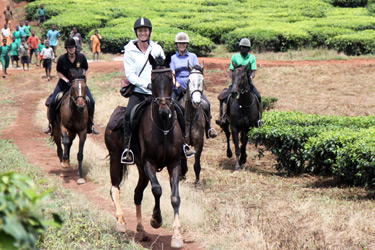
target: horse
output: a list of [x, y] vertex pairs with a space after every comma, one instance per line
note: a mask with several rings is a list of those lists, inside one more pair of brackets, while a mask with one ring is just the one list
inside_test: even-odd
[[[242, 164], [246, 163], [247, 157], [246, 150], [246, 146], [248, 142], [248, 133], [250, 129], [257, 126], [258, 115], [260, 111], [259, 109], [257, 97], [252, 93], [250, 89], [248, 69], [250, 68], [249, 64], [244, 66], [234, 64], [233, 63], [234, 69], [232, 73], [232, 87], [227, 106], [227, 120], [224, 124], [220, 125], [223, 131], [225, 132], [227, 140], [227, 157], [232, 158], [232, 152], [230, 146], [230, 134], [232, 134], [233, 143], [235, 147], [236, 162], [234, 171], [240, 170]], [[241, 136], [241, 150], [239, 146], [239, 132]]]
[[[79, 150], [77, 155], [78, 165], [78, 171], [79, 177], [76, 184], [84, 184], [85, 182], [82, 169], [83, 154], [83, 150], [86, 138], [89, 118], [89, 114], [87, 105], [88, 99], [86, 96], [87, 91], [86, 78], [82, 69], [72, 69], [71, 72], [72, 77], [71, 82], [72, 85], [62, 98], [59, 110], [60, 110], [54, 125], [53, 132], [51, 135], [57, 147], [57, 154], [60, 160], [60, 164], [63, 172], [68, 170], [71, 167], [69, 157], [70, 159], [70, 148], [77, 134], [79, 138]], [[64, 146], [64, 150], [62, 149], [61, 140]]]
[[[183, 138], [181, 129], [177, 119], [174, 101], [171, 97], [173, 84], [173, 77], [171, 69], [169, 68], [170, 58], [168, 55], [165, 61], [162, 57], [153, 58], [150, 54], [149, 61], [152, 66], [151, 80], [152, 84], [152, 101], [145, 109], [137, 125], [137, 131], [133, 133], [131, 144], [134, 154], [134, 159], [138, 170], [139, 176], [137, 185], [135, 189], [134, 200], [136, 207], [137, 225], [136, 229], [140, 236], [141, 240], [149, 240], [149, 237], [145, 231], [142, 224], [141, 205], [144, 190], [150, 181], [152, 186], [152, 190], [155, 200], [155, 205], [150, 223], [152, 227], [157, 228], [161, 227], [163, 223], [160, 208], [160, 198], [162, 194], [162, 189], [157, 179], [156, 172], [162, 171], [164, 167], [167, 167], [170, 178], [170, 184], [172, 192], [171, 201], [174, 211], [173, 234], [171, 242], [171, 247], [181, 248], [183, 244], [182, 236], [180, 231], [179, 208], [180, 204], [179, 187], [179, 179], [181, 172], [181, 158], [183, 143]], [[122, 129], [111, 130], [107, 124], [105, 135], [105, 142], [109, 153], [110, 161], [111, 189], [110, 194], [116, 209], [116, 230], [122, 232], [126, 231], [124, 215], [120, 205], [120, 184], [127, 170], [127, 166], [121, 163], [121, 154], [125, 147], [124, 142]]]
[[[195, 185], [199, 184], [201, 167], [200, 160], [203, 149], [204, 143], [204, 135], [205, 131], [206, 119], [202, 105], [202, 97], [204, 86], [204, 76], [203, 78], [204, 63], [201, 64], [201, 66], [197, 65], [192, 67], [188, 63], [187, 67], [190, 73], [186, 91], [185, 95], [180, 100], [181, 105], [185, 107], [186, 140], [189, 145], [194, 146], [195, 150], [196, 150], [195, 157], [194, 169], [196, 178]], [[187, 171], [187, 159], [183, 156], [181, 166], [182, 164], [182, 169], [181, 178], [184, 179]]]

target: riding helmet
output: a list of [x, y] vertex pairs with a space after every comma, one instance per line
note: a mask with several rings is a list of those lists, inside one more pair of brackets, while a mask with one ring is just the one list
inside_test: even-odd
[[189, 43], [189, 37], [186, 33], [182, 32], [180, 32], [176, 35], [175, 39], [175, 43]]
[[251, 47], [251, 45], [250, 40], [246, 38], [242, 38], [240, 41], [239, 46], [250, 47]]
[[76, 47], [76, 43], [74, 39], [70, 37], [66, 40], [65, 41], [65, 48], [67, 48]]
[[146, 18], [141, 17], [136, 20], [134, 24], [134, 28], [133, 28], [135, 33], [136, 33], [136, 29], [142, 27], [146, 27], [150, 29], [150, 34], [152, 31], [152, 25], [150, 20]]

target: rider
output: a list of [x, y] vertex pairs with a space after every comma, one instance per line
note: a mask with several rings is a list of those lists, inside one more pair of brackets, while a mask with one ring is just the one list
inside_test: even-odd
[[[149, 19], [143, 17], [136, 20], [134, 24], [134, 31], [137, 39], [129, 41], [129, 43], [124, 46], [125, 51], [124, 56], [124, 64], [125, 74], [128, 81], [135, 85], [134, 93], [130, 96], [127, 107], [124, 119], [124, 138], [126, 147], [122, 154], [121, 162], [127, 164], [132, 164], [134, 160], [133, 152], [130, 148], [130, 138], [131, 134], [130, 127], [130, 120], [131, 112], [134, 106], [140, 103], [148, 97], [152, 95], [151, 86], [151, 76], [152, 66], [147, 60], [150, 53], [154, 58], [158, 56], [166, 57], [160, 45], [157, 44], [150, 39], [152, 32], [152, 25]], [[184, 143], [184, 148], [187, 156], [190, 157], [196, 152]], [[184, 135], [184, 124], [181, 128]], [[180, 121], [185, 119], [177, 119]]]
[[[175, 87], [174, 92], [178, 97], [182, 93], [186, 92], [187, 84], [189, 78], [189, 72], [187, 66], [187, 62], [191, 66], [200, 65], [197, 56], [193, 53], [188, 51], [187, 48], [189, 44], [189, 37], [185, 32], [181, 32], [176, 35], [175, 39], [175, 43], [178, 49], [178, 51], [171, 58], [170, 68], [175, 76]], [[211, 121], [210, 103], [205, 95], [202, 92], [202, 96], [208, 105], [208, 110], [204, 109], [206, 120], [206, 134], [207, 138], [214, 138], [218, 136], [214, 128], [211, 128], [210, 120]]]
[[[53, 126], [55, 117], [56, 105], [56, 97], [62, 90], [65, 94], [68, 91], [71, 85], [70, 80], [71, 76], [70, 73], [70, 69], [76, 69], [80, 68], [84, 70], [84, 74], [86, 77], [88, 70], [88, 65], [86, 57], [82, 54], [76, 51], [76, 44], [74, 38], [68, 38], [65, 42], [65, 48], [67, 52], [59, 57], [56, 68], [59, 80], [55, 88], [50, 101], [48, 112], [48, 118], [49, 122], [48, 127], [43, 130], [44, 133], [51, 134], [53, 130]], [[89, 124], [87, 133], [99, 134], [100, 133], [94, 124], [93, 121], [95, 105], [95, 102], [88, 87], [87, 88], [87, 95], [90, 100], [88, 111], [89, 111]]]
[[[255, 94], [258, 100], [258, 106], [260, 110], [257, 123], [260, 127], [263, 123], [262, 119], [261, 121], [262, 105], [261, 96], [254, 85], [253, 85], [252, 81], [255, 77], [257, 67], [256, 63], [256, 59], [254, 55], [250, 54], [249, 53], [251, 49], [251, 44], [249, 38], [242, 38], [239, 43], [240, 49], [240, 53], [234, 54], [231, 59], [231, 62], [229, 68], [229, 75], [232, 79], [232, 73], [234, 69], [233, 62], [237, 65], [242, 65], [244, 66], [250, 63], [250, 69], [248, 78], [250, 86], [250, 91]], [[216, 124], [220, 125], [225, 123], [227, 110], [227, 99], [231, 92], [232, 86], [232, 82], [227, 91], [224, 101], [220, 101], [221, 105], [220, 106], [220, 120], [216, 120]]]

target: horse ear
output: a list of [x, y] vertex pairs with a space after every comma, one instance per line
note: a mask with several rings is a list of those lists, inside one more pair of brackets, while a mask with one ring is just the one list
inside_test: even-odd
[[189, 63], [189, 61], [187, 61], [187, 68], [190, 73], [192, 69]]
[[201, 65], [202, 75], [204, 71], [204, 61], [202, 61]]
[[172, 57], [171, 52], [168, 52], [166, 56], [165, 61], [164, 62], [166, 67], [167, 65], [168, 69], [170, 67], [171, 57], [171, 55]]
[[252, 71], [251, 70], [251, 62], [250, 62], [245, 66], [245, 70], [248, 72]]
[[156, 62], [154, 58], [151, 54], [150, 52], [148, 59], [150, 63], [151, 64], [153, 69], [156, 67]]
[[236, 62], [234, 61], [232, 61], [232, 64], [234, 68], [237, 66]]

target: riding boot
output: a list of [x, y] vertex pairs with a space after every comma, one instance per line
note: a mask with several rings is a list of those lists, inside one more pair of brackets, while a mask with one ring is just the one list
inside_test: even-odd
[[186, 131], [185, 120], [182, 108], [182, 106], [177, 105], [176, 108], [177, 117], [182, 133], [184, 142], [183, 147], [183, 152], [186, 158], [190, 158], [194, 156], [196, 152], [196, 151], [189, 146], [185, 141], [186, 135]]
[[124, 140], [125, 148], [122, 154], [121, 159], [121, 163], [130, 165], [134, 163], [134, 155], [131, 149], [130, 148], [130, 139], [131, 135], [130, 126], [130, 121], [128, 121], [124, 118], [123, 126], [124, 128]]
[[100, 134], [100, 132], [96, 125], [94, 123], [94, 107], [93, 107], [90, 105], [88, 105], [89, 119], [88, 123], [87, 134], [91, 134], [91, 133], [95, 135]]
[[258, 116], [257, 127], [260, 127], [264, 125], [264, 122], [262, 120], [263, 106], [261, 101], [259, 101], [258, 104]]
[[206, 122], [205, 126], [206, 130], [206, 139], [213, 138], [217, 137], [217, 133], [215, 129], [211, 127], [211, 118], [212, 120], [211, 114], [209, 109], [207, 110], [204, 109], [204, 114]]
[[216, 124], [220, 126], [226, 123], [227, 115], [227, 103], [225, 102], [221, 102], [220, 109], [220, 119], [218, 120], [216, 120]]
[[54, 122], [55, 116], [55, 108], [53, 107], [48, 107], [47, 115], [48, 121], [49, 119], [49, 123], [43, 130], [43, 132], [46, 134], [52, 134]]

